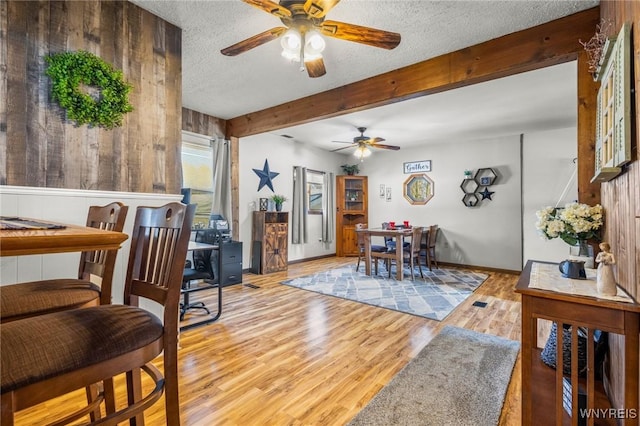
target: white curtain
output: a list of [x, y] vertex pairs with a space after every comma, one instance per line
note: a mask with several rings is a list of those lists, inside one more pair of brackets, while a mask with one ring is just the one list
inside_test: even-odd
[[334, 202], [334, 173], [324, 173], [323, 183], [324, 191], [322, 198], [322, 242], [329, 243], [333, 242], [333, 237], [335, 233], [334, 226], [335, 211]]
[[231, 227], [232, 212], [231, 193], [231, 164], [230, 141], [222, 139], [215, 139], [212, 141], [213, 153], [213, 177], [214, 193], [211, 214], [220, 214], [228, 221]]
[[306, 176], [307, 172], [305, 167], [298, 166], [294, 166], [293, 173], [293, 196], [292, 219], [292, 244], [302, 244], [307, 243], [308, 239], [307, 222], [306, 195], [307, 185], [307, 180]]

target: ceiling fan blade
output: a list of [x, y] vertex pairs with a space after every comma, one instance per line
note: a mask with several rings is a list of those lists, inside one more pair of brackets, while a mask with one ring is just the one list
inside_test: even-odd
[[326, 69], [322, 57], [313, 60], [305, 61], [305, 67], [310, 78], [315, 78], [320, 77], [326, 74]]
[[393, 49], [400, 43], [401, 39], [400, 34], [392, 32], [335, 21], [324, 21], [320, 26], [321, 33], [327, 36], [346, 40], [386, 49]]
[[350, 146], [347, 146], [335, 149], [330, 151], [330, 152], [334, 152], [339, 151], [350, 148], [355, 145], [351, 144]]
[[221, 50], [221, 53], [227, 56], [235, 56], [239, 54], [278, 38], [288, 29], [285, 27], [276, 27], [256, 35]]
[[274, 2], [267, 0], [242, 0], [246, 3], [273, 15], [279, 18], [290, 18], [292, 15], [291, 11], [280, 5]]
[[309, 15], [314, 18], [320, 18], [325, 16], [340, 0], [307, 0], [304, 5], [304, 11]]
[[400, 150], [400, 147], [398, 146], [382, 144], [372, 144], [371, 146], [375, 148], [389, 149], [392, 150]]

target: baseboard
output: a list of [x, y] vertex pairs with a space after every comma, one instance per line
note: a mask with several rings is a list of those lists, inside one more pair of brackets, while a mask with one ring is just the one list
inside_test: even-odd
[[461, 268], [477, 269], [489, 272], [502, 273], [516, 275], [520, 275], [522, 271], [504, 269], [498, 268], [494, 268], [485, 266], [481, 266], [461, 264], [445, 262], [438, 262], [439, 265], [452, 267]]
[[[476, 269], [485, 271], [489, 272], [510, 274], [513, 275], [520, 275], [521, 271], [496, 268], [481, 266], [461, 264], [445, 262], [438, 262], [439, 265], [460, 268]], [[294, 264], [301, 263], [309, 261], [317, 260], [325, 258], [336, 257], [334, 253], [325, 255], [301, 259], [294, 260], [288, 262], [289, 265]], [[251, 272], [247, 269], [242, 272]]]
[[331, 254], [329, 254], [318, 256], [301, 259], [293, 260], [288, 262], [289, 265], [294, 264], [301, 263], [309, 261], [317, 260], [326, 258], [335, 257], [336, 257], [335, 253]]

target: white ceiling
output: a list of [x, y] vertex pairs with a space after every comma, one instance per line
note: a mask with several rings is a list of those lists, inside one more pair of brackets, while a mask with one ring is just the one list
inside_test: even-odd
[[[183, 29], [182, 69], [183, 106], [224, 119], [232, 118], [321, 92], [562, 17], [598, 5], [598, 0], [510, 0], [506, 1], [342, 0], [326, 15], [330, 19], [401, 33], [402, 41], [398, 47], [391, 51], [327, 37], [327, 46], [323, 54], [327, 72], [323, 77], [312, 79], [280, 55], [280, 43], [276, 40], [234, 57], [223, 56], [219, 51], [237, 42], [281, 24], [280, 20], [239, 0], [129, 0]], [[576, 115], [575, 63], [557, 66], [468, 87], [278, 131], [273, 133], [290, 135], [300, 142], [312, 143], [330, 150], [339, 146], [331, 140], [351, 141], [358, 133], [355, 127], [368, 127], [367, 136], [385, 138], [387, 143], [407, 147], [417, 143], [466, 138], [479, 138], [521, 133], [531, 129], [566, 127], [575, 123]]]

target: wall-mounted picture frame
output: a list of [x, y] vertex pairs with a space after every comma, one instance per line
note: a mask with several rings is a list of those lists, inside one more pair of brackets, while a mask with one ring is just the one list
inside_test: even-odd
[[385, 198], [386, 194], [385, 188], [385, 184], [380, 184], [379, 191], [379, 197], [383, 199]]
[[387, 186], [386, 188], [386, 192], [385, 197], [386, 195], [386, 201], [388, 202], [392, 201], [392, 190], [390, 186]]
[[427, 174], [421, 173], [419, 174], [413, 174], [406, 179], [403, 186], [403, 196], [411, 205], [425, 205], [434, 195], [434, 182], [429, 178]]

